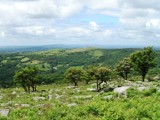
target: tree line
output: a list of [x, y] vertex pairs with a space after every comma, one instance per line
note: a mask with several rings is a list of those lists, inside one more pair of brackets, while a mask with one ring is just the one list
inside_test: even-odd
[[[84, 68], [82, 67], [76, 67], [78, 66], [68, 68], [65, 72], [64, 74], [65, 78], [66, 79], [70, 80], [76, 86], [78, 86], [78, 82], [82, 80], [85, 80], [87, 84], [90, 80], [96, 80], [97, 88], [98, 92], [101, 89], [100, 84], [104, 82], [106, 83], [112, 78], [113, 74], [116, 74], [120, 76], [124, 79], [127, 80], [128, 76], [131, 72], [133, 70], [137, 71], [142, 77], [142, 80], [143, 82], [149, 70], [150, 69], [156, 66], [156, 54], [153, 49], [152, 47], [147, 47], [142, 50], [139, 50], [131, 54], [127, 57], [120, 61], [115, 65], [114, 69], [111, 68], [106, 66], [89, 66]], [[39, 69], [34, 66], [28, 66], [26, 67], [21, 69], [17, 71], [16, 72], [14, 76], [14, 81], [18, 84], [22, 86], [26, 92], [30, 92], [32, 87], [32, 91], [36, 91], [36, 85], [38, 81], [38, 77]]]

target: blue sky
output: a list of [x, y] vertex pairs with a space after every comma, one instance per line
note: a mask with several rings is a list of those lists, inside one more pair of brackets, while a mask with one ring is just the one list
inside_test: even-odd
[[121, 46], [159, 46], [160, 42], [160, 0], [145, 1], [147, 0], [100, 0], [61, 0], [1, 0], [0, 3], [0, 46], [40, 45], [67, 44], [85, 44]]

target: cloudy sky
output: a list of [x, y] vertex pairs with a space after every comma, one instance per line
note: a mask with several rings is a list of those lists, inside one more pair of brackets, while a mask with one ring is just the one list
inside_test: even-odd
[[141, 46], [156, 46], [160, 45], [160, 0], [0, 0], [0, 46], [25, 45], [42, 45], [65, 44], [89, 44], [110, 45]]

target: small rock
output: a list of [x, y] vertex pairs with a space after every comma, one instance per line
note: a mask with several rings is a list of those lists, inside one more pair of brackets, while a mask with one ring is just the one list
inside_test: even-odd
[[54, 89], [52, 89], [47, 92], [50, 94], [52, 94], [53, 90]]
[[15, 95], [17, 93], [14, 91], [10, 94]]
[[53, 95], [48, 95], [49, 102], [51, 99], [52, 101]]
[[124, 95], [126, 95], [128, 93], [126, 92], [129, 87], [130, 86], [122, 86], [124, 87], [119, 87], [114, 89], [114, 91], [116, 94], [117, 92], [119, 96]]
[[66, 89], [73, 89], [77, 87], [75, 86], [70, 86], [66, 87]]
[[110, 95], [102, 97], [102, 100], [111, 100], [113, 97], [113, 95]]
[[87, 88], [87, 91], [94, 92], [98, 91], [97, 90], [96, 88]]
[[156, 76], [152, 79], [155, 80], [160, 80], [160, 77], [158, 76]]
[[9, 113], [9, 109], [1, 109], [0, 112], [0, 116], [5, 117], [7, 117]]
[[89, 96], [74, 96], [74, 98], [79, 99], [91, 99], [92, 97], [92, 95], [87, 95]]
[[143, 87], [140, 87], [136, 88], [140, 91], [142, 91], [146, 89], [150, 89], [147, 87], [141, 86]]
[[100, 85], [101, 88], [105, 88], [106, 84], [107, 83], [103, 81]]
[[21, 104], [21, 107], [30, 107], [30, 105], [28, 104]]
[[56, 99], [64, 98], [66, 96], [62, 95], [58, 95], [57, 94]]
[[45, 104], [40, 104], [36, 105], [37, 108], [41, 108], [44, 107]]
[[0, 100], [3, 99], [3, 96], [0, 96]]
[[33, 97], [33, 100], [36, 101], [41, 100], [45, 100], [45, 97]]
[[72, 103], [67, 105], [69, 107], [77, 106], [77, 104], [76, 103]]

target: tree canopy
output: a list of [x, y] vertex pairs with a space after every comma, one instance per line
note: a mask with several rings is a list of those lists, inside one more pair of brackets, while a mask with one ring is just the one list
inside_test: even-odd
[[119, 75], [126, 80], [127, 80], [128, 76], [129, 72], [130, 73], [132, 66], [131, 61], [129, 57], [125, 58], [123, 60], [119, 61], [117, 65], [116, 64], [115, 69], [118, 74]]
[[30, 92], [30, 86], [32, 89], [32, 91], [36, 91], [37, 77], [38, 71], [39, 71], [37, 67], [32, 66], [28, 66], [24, 68], [23, 68], [18, 71], [17, 70], [14, 76], [14, 81], [22, 86], [26, 92]]
[[152, 47], [147, 47], [142, 50], [140, 51], [137, 51], [131, 54], [130, 57], [133, 65], [135, 69], [136, 70], [140, 73], [142, 77], [142, 81], [144, 81], [146, 75], [150, 68], [155, 67], [156, 65], [156, 53], [154, 52]]
[[75, 67], [70, 67], [72, 68], [68, 68], [65, 73], [65, 77], [69, 80], [74, 83], [75, 86], [78, 86], [78, 82], [82, 80], [84, 72], [85, 71], [81, 68]]

